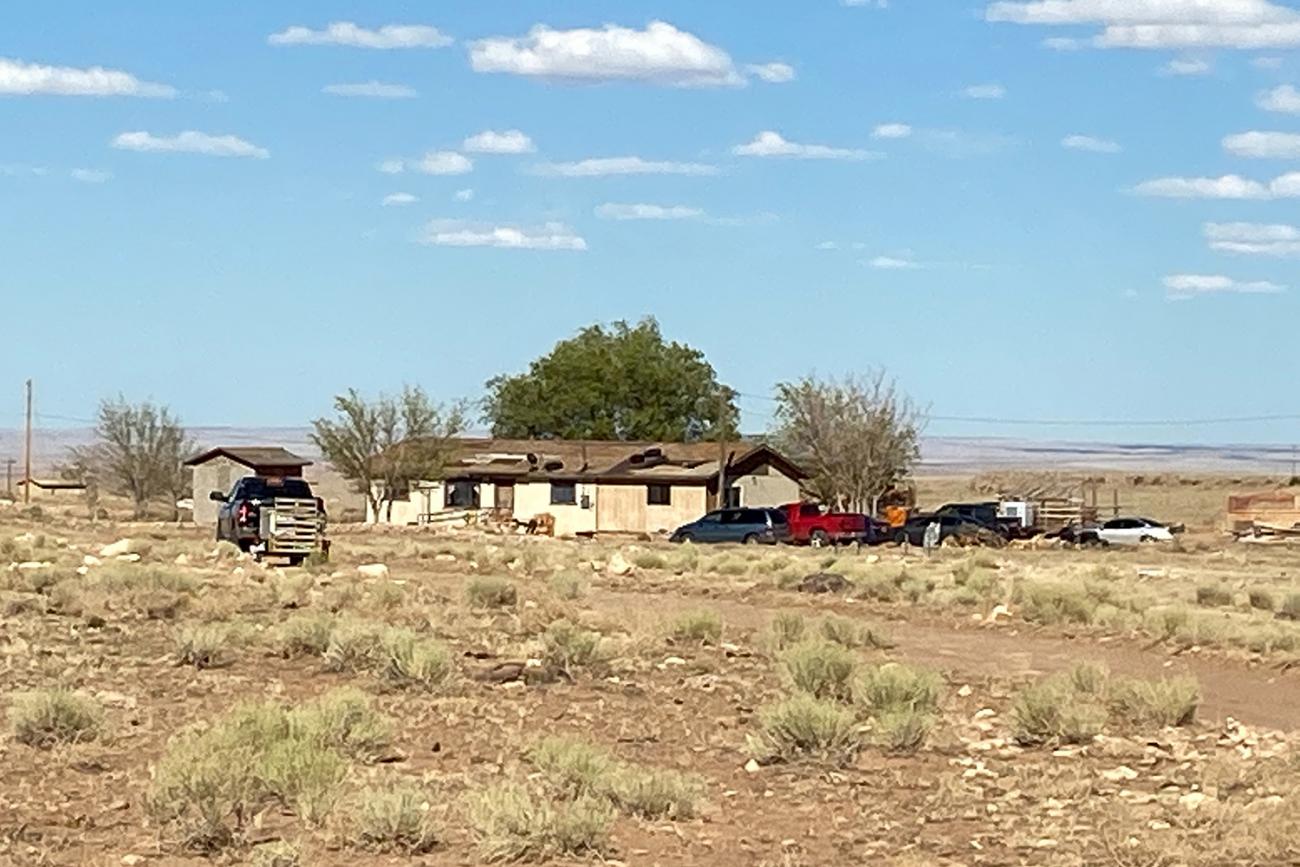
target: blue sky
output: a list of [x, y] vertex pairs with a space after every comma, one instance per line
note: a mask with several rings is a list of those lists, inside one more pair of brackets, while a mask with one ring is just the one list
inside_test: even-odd
[[[772, 383], [811, 372], [835, 374], [883, 365], [937, 417], [1134, 421], [1258, 416], [1299, 412], [1293, 387], [1300, 303], [1300, 11], [1271, 0], [1048, 0], [1044, 2], [583, 2], [100, 4], [47, 1], [0, 12], [0, 287], [6, 327], [0, 358], [13, 398], [0, 406], [0, 427], [19, 423], [21, 379], [35, 377], [44, 421], [90, 417], [98, 399], [119, 393], [169, 402], [190, 424], [297, 425], [328, 410], [331, 395], [351, 385], [372, 392], [418, 382], [440, 398], [477, 397], [490, 376], [517, 369], [584, 324], [654, 314], [671, 337], [697, 345], [740, 392], [748, 429], [767, 424]], [[1295, 441], [1297, 420], [1175, 427], [1062, 425], [1040, 427], [935, 420], [930, 433], [1187, 441]]]

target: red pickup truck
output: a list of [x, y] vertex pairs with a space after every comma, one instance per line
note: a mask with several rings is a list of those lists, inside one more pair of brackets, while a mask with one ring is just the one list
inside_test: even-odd
[[813, 503], [794, 503], [780, 507], [788, 519], [792, 543], [819, 547], [836, 544], [858, 543], [869, 544], [879, 541], [872, 520], [864, 514], [842, 513], [833, 513], [825, 510], [821, 505]]

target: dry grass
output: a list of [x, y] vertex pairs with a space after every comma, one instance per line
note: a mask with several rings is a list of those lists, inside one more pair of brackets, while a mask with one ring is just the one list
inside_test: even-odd
[[723, 631], [723, 621], [717, 613], [709, 611], [694, 611], [679, 616], [669, 626], [668, 635], [676, 643], [690, 645], [715, 645], [720, 642]]
[[1199, 699], [1199, 688], [1194, 680], [1187, 678], [1157, 681], [1111, 677], [1103, 667], [1084, 664], [1066, 673], [1052, 676], [1023, 688], [1013, 698], [1014, 737], [1023, 745], [1088, 743], [1109, 727], [1145, 732], [1168, 726], [1184, 726], [1193, 722]]
[[518, 595], [515, 586], [505, 579], [496, 577], [473, 578], [466, 586], [466, 598], [471, 606], [484, 609], [513, 607], [517, 602]]
[[845, 701], [851, 697], [854, 677], [858, 662], [854, 653], [841, 645], [823, 641], [805, 641], [781, 652], [780, 662], [787, 677], [795, 688], [817, 698]]

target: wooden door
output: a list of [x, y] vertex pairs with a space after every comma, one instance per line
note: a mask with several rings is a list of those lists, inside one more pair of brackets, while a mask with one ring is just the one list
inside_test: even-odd
[[496, 483], [494, 493], [494, 499], [495, 509], [513, 516], [514, 512], [514, 504], [515, 486], [513, 482], [508, 483]]

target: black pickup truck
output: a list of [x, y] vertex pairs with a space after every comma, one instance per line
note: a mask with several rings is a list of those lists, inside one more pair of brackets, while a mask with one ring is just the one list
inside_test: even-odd
[[239, 480], [228, 495], [218, 491], [211, 492], [210, 499], [220, 503], [215, 538], [235, 543], [243, 551], [255, 554], [286, 557], [291, 565], [298, 565], [311, 553], [325, 548], [324, 536], [326, 519], [324, 501], [314, 495], [309, 484], [303, 478], [280, 478], [253, 476]]

